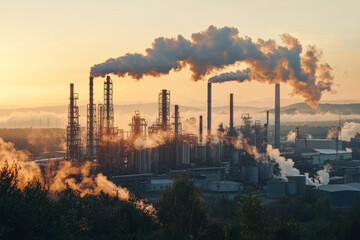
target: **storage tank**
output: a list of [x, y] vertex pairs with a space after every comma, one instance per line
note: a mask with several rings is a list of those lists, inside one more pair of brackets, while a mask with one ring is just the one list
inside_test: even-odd
[[289, 180], [287, 181], [295, 181], [296, 183], [297, 190], [297, 194], [300, 194], [304, 192], [305, 191], [306, 179], [305, 175], [300, 175], [296, 176], [287, 176], [285, 177]]
[[253, 184], [258, 184], [258, 167], [256, 166], [242, 166], [241, 172], [242, 174], [242, 181]]
[[276, 179], [275, 179], [267, 182], [267, 197], [272, 198], [278, 198], [286, 196], [286, 184], [284, 180]]
[[234, 149], [235, 150], [232, 150], [230, 154], [231, 154], [231, 160], [233, 164], [237, 164], [239, 161], [239, 154], [238, 150]]
[[288, 181], [287, 181], [285, 185], [286, 185], [286, 194], [290, 196], [293, 196], [297, 194], [297, 183], [295, 181], [291, 180], [290, 180]]
[[266, 181], [271, 179], [273, 175], [273, 165], [269, 163], [267, 164], [262, 163], [258, 165], [259, 169], [259, 180], [262, 181]]
[[147, 149], [142, 149], [140, 150], [135, 150], [135, 159], [137, 171], [138, 174], [142, 174], [147, 173], [151, 171], [151, 158], [150, 154]]
[[206, 161], [206, 146], [202, 145], [198, 145], [197, 148], [197, 154], [198, 162], [201, 163], [205, 163]]

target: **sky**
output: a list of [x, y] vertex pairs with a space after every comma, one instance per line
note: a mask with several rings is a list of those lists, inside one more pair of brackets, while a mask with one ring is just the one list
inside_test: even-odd
[[[293, 1], [271, 0], [257, 1], [231, 0], [217, 1], [194, 1], [187, 0], [179, 1], [159, 0], [147, 1], [143, 0], [133, 1], [110, 0], [98, 1], [92, 0], [32, 1], [0, 0], [0, 107], [27, 107], [68, 104], [69, 84], [75, 83], [75, 92], [79, 93], [79, 104], [86, 104], [88, 100], [88, 85], [90, 68], [95, 64], [130, 53], [144, 53], [157, 37], [176, 37], [180, 34], [190, 40], [191, 34], [206, 30], [211, 25], [222, 27], [226, 26], [238, 28], [241, 36], [248, 36], [255, 40], [259, 38], [280, 40], [279, 34], [288, 33], [299, 39], [303, 45], [315, 45], [322, 50], [324, 60], [332, 66], [335, 77], [335, 93], [327, 93], [323, 95], [322, 102], [360, 102], [359, 90], [360, 86], [360, 1], [311, 0]], [[171, 90], [171, 102], [175, 104], [206, 106], [206, 80], [213, 75], [235, 69], [239, 66], [232, 66], [220, 72], [216, 72], [197, 82], [191, 80], [191, 72], [186, 68], [178, 72], [172, 72], [168, 75], [159, 77], [145, 77], [138, 81], [129, 77], [119, 78], [111, 75], [114, 82], [114, 102], [118, 104], [156, 102], [158, 93], [165, 88]], [[213, 87], [213, 105], [218, 106], [228, 104], [229, 93], [234, 93], [234, 105], [255, 105], [272, 106], [274, 101], [274, 85], [253, 82], [246, 83], [230, 83], [218, 84]], [[301, 97], [291, 95], [291, 87], [282, 83], [281, 90], [282, 104], [302, 101]], [[103, 79], [95, 78], [95, 102], [102, 102]]]

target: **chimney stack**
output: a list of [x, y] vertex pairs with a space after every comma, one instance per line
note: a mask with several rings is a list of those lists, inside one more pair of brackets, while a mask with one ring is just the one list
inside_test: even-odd
[[199, 117], [199, 140], [200, 144], [202, 144], [203, 134], [203, 117], [201, 114]]
[[179, 106], [177, 105], [175, 105], [175, 138], [176, 142], [178, 141], [179, 129]]
[[88, 150], [89, 158], [92, 159], [94, 158], [94, 117], [95, 119], [94, 112], [94, 108], [93, 89], [93, 78], [94, 77], [90, 76], [89, 81], [89, 97], [88, 116], [88, 144]]
[[231, 92], [230, 97], [230, 135], [233, 136], [234, 132], [233, 116], [233, 95]]
[[280, 148], [280, 85], [278, 82], [275, 86], [275, 148]]
[[207, 101], [208, 105], [208, 113], [207, 120], [208, 120], [207, 124], [208, 138], [212, 137], [211, 136], [211, 82], [208, 82], [208, 94], [207, 98], [208, 97]]

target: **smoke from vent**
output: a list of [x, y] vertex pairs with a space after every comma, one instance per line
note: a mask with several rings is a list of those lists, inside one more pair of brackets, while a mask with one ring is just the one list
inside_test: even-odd
[[[292, 159], [287, 159], [284, 157], [280, 155], [280, 153], [279, 149], [273, 149], [272, 145], [267, 145], [267, 154], [269, 155], [270, 159], [274, 160], [279, 166], [280, 170], [280, 174], [278, 177], [283, 179], [286, 180], [286, 176], [298, 176], [300, 175], [300, 171], [296, 168], [294, 167], [294, 163]], [[309, 185], [315, 186], [317, 187], [321, 185], [327, 185], [329, 182], [329, 174], [331, 167], [329, 164], [326, 164], [322, 170], [317, 171], [317, 175], [313, 178], [310, 178], [308, 173], [305, 173], [306, 179], [306, 184]]]
[[358, 134], [360, 134], [360, 123], [350, 122], [345, 122], [345, 123], [341, 130], [341, 140], [348, 141], [350, 141], [350, 139], [355, 137]]
[[249, 68], [240, 71], [223, 74], [210, 78], [210, 82], [241, 81], [255, 80], [268, 83], [287, 82], [293, 87], [293, 93], [302, 96], [309, 105], [316, 108], [321, 97], [323, 91], [332, 91], [333, 80], [332, 67], [326, 63], [320, 63], [321, 53], [315, 46], [309, 46], [302, 56], [303, 48], [297, 39], [287, 34], [281, 35], [283, 45], [279, 45], [273, 39], [267, 40], [258, 39], [255, 43], [250, 37], [239, 37], [239, 29], [228, 27], [218, 28], [212, 25], [204, 31], [192, 34], [190, 41], [179, 35], [175, 38], [168, 38], [160, 37], [155, 39], [151, 48], [146, 49], [144, 54], [135, 53], [109, 59], [102, 63], [94, 65], [91, 69], [91, 75], [95, 77], [103, 77], [107, 74], [114, 74], [120, 77], [129, 76], [138, 80], [145, 76], [157, 76], [168, 74], [171, 70], [178, 71], [188, 64], [192, 73], [192, 79], [196, 81], [202, 79], [215, 70], [221, 70], [228, 66], [241, 62], [247, 64]]
[[287, 141], [294, 142], [295, 142], [296, 138], [296, 132], [290, 130], [287, 136]]

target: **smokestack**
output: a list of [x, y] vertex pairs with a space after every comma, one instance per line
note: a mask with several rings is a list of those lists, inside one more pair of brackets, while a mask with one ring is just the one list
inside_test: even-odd
[[207, 101], [208, 105], [208, 111], [207, 122], [208, 138], [212, 137], [211, 136], [211, 82], [208, 82], [208, 97]]
[[234, 130], [233, 117], [233, 95], [231, 92], [230, 97], [230, 135], [232, 136], [234, 134]]
[[176, 142], [178, 141], [179, 127], [179, 120], [178, 122], [179, 116], [179, 106], [177, 105], [175, 105], [175, 138]]
[[89, 97], [88, 116], [88, 152], [90, 159], [90, 160], [94, 158], [94, 117], [94, 108], [93, 89], [93, 78], [94, 77], [90, 76], [89, 81]]
[[162, 129], [165, 130], [167, 129], [167, 91], [168, 90], [164, 89], [162, 91], [162, 117], [161, 115], [162, 123]]
[[280, 148], [280, 85], [278, 82], [275, 86], [275, 148]]
[[203, 117], [201, 114], [199, 117], [199, 140], [200, 144], [202, 144], [203, 132]]
[[269, 126], [269, 112], [267, 109], [266, 116], [266, 127], [265, 132], [266, 130], [265, 135], [265, 143], [268, 144], [268, 140]]
[[79, 109], [76, 103], [78, 99], [78, 95], [74, 93], [74, 85], [72, 82], [70, 85], [70, 100], [68, 114], [67, 136], [67, 159], [75, 159], [79, 160], [81, 157], [81, 148], [82, 150], [81, 141], [81, 130], [79, 122]]
[[[74, 124], [74, 85], [72, 82], [70, 85], [70, 107], [69, 112], [70, 116], [69, 117], [70, 123], [70, 127], [73, 128]], [[73, 132], [72, 128], [71, 131], [72, 132]]]

